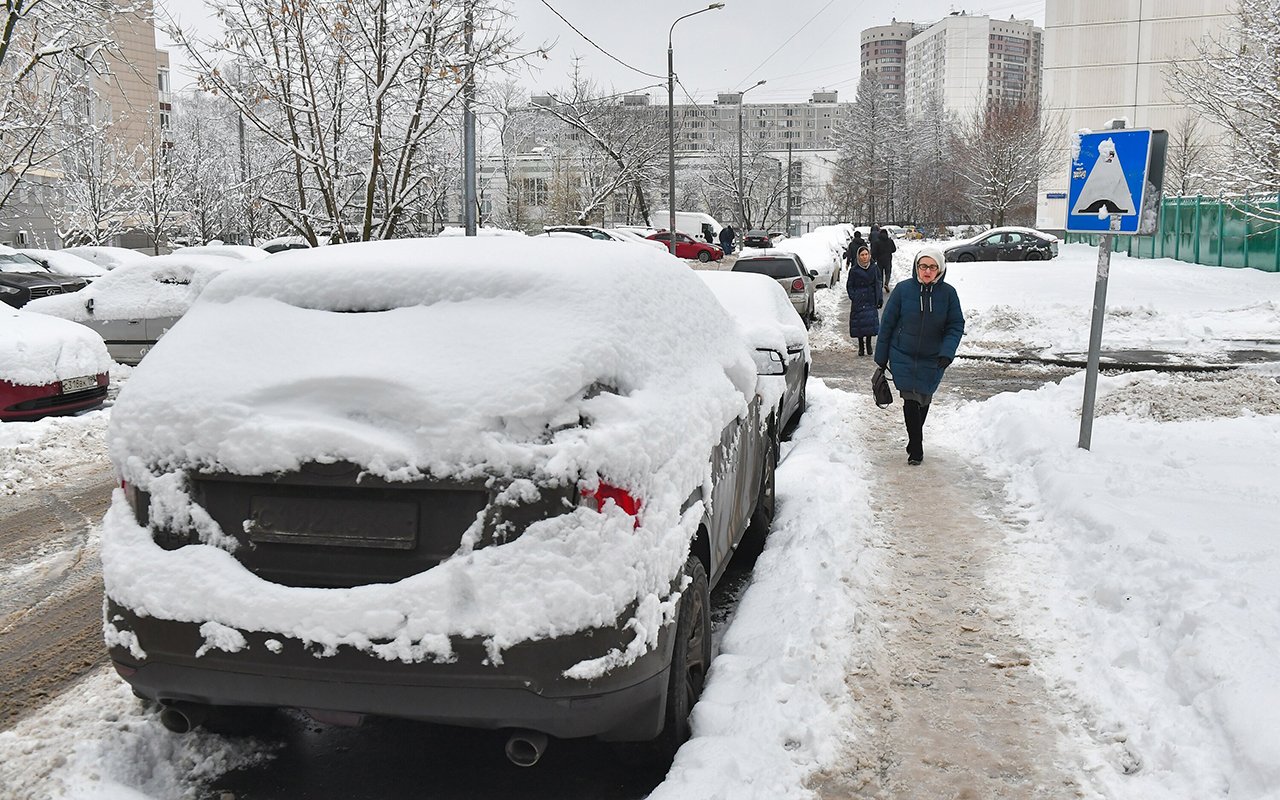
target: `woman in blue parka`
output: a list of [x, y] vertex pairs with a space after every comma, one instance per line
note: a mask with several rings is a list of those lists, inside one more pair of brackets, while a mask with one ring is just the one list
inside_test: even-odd
[[944, 282], [945, 259], [941, 251], [933, 247], [924, 247], [916, 254], [910, 279], [899, 282], [893, 289], [885, 306], [875, 353], [876, 365], [890, 369], [894, 383], [902, 396], [904, 420], [908, 436], [908, 465], [919, 465], [923, 460], [923, 427], [930, 403], [945, 370], [952, 362], [964, 331], [964, 318], [958, 296], [954, 288]]
[[872, 338], [877, 335], [879, 328], [879, 317], [878, 308], [883, 297], [880, 288], [882, 282], [879, 270], [872, 262], [870, 251], [865, 244], [858, 248], [849, 270], [846, 287], [851, 303], [849, 321], [849, 333], [852, 338], [857, 338], [859, 345], [859, 356], [872, 355], [873, 351]]

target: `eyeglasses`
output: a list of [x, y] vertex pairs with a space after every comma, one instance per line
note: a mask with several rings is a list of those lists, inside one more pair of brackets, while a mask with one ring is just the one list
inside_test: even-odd
[[922, 263], [917, 265], [918, 270], [927, 270], [936, 271], [941, 268], [936, 264], [926, 264]]

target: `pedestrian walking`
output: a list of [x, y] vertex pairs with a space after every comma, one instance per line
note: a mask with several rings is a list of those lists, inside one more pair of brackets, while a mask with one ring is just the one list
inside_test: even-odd
[[868, 243], [864, 240], [860, 231], [855, 230], [852, 239], [847, 246], [845, 252], [844, 256], [846, 263], [851, 267], [855, 265], [857, 251], [863, 247], [869, 247]]
[[865, 244], [857, 250], [854, 262], [849, 271], [846, 287], [851, 303], [849, 321], [849, 335], [859, 341], [859, 356], [873, 355], [873, 339], [879, 331], [878, 310], [882, 296], [880, 289], [881, 281], [877, 268], [872, 261], [870, 251]]
[[938, 247], [923, 247], [916, 255], [910, 278], [900, 281], [894, 288], [885, 306], [874, 356], [877, 366], [890, 369], [893, 381], [903, 400], [903, 416], [908, 438], [907, 450], [909, 466], [923, 462], [923, 428], [931, 401], [945, 370], [952, 362], [964, 331], [964, 318], [957, 292], [945, 281], [945, 259]]
[[893, 255], [896, 251], [896, 246], [887, 230], [879, 228], [870, 243], [872, 258], [879, 268], [882, 276], [884, 292], [888, 293], [890, 289], [890, 280], [893, 264]]
[[731, 225], [726, 224], [720, 231], [718, 235], [720, 245], [725, 255], [732, 254], [734, 247], [734, 241], [736, 233]]

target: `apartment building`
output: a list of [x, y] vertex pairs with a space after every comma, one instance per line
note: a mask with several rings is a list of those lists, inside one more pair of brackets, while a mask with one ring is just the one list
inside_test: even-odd
[[1043, 31], [1030, 20], [1001, 20], [955, 12], [917, 33], [906, 41], [904, 102], [907, 115], [922, 115], [935, 97], [945, 110], [962, 119], [993, 102], [1039, 101], [1043, 60]]
[[[1176, 87], [1168, 84], [1169, 65], [1196, 56], [1195, 42], [1220, 34], [1233, 14], [1231, 0], [1112, 0], [1106, 2], [1070, 0], [1047, 0], [1042, 109], [1062, 118], [1061, 170], [1041, 183], [1037, 211], [1037, 226], [1060, 230], [1065, 224], [1069, 163], [1067, 132], [1083, 129], [1100, 129], [1111, 119], [1125, 119], [1128, 127], [1175, 130], [1182, 120], [1197, 114], [1181, 100]], [[1219, 147], [1224, 140], [1221, 131], [1202, 121], [1201, 134], [1207, 147]]]
[[900, 105], [905, 103], [907, 43], [928, 27], [914, 22], [898, 22], [895, 17], [889, 25], [874, 27], [862, 30], [860, 38], [860, 64], [862, 77], [873, 76], [886, 96]]

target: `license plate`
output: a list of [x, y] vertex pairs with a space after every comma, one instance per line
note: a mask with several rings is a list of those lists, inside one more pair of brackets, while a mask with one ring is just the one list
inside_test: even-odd
[[96, 376], [86, 376], [68, 379], [61, 381], [61, 389], [62, 393], [71, 393], [87, 389], [94, 388], [98, 385]]
[[416, 548], [417, 528], [417, 504], [409, 502], [376, 501], [319, 498], [258, 496], [251, 499], [251, 516], [246, 529], [251, 542], [404, 550]]

